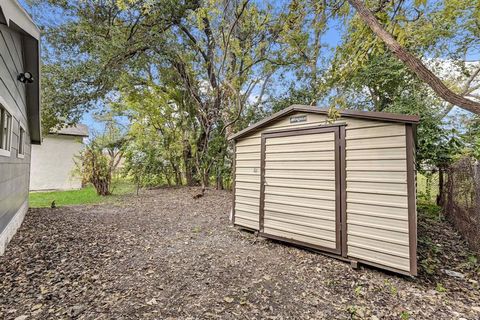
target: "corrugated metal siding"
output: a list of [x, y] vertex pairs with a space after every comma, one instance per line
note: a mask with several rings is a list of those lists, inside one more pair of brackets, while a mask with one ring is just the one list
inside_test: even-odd
[[[242, 139], [236, 142], [236, 166], [235, 177], [236, 181], [235, 190], [235, 224], [257, 230], [259, 229], [259, 217], [260, 187], [257, 191], [247, 190], [237, 184], [240, 182], [252, 182], [260, 186], [261, 132], [297, 127], [318, 126], [318, 122], [324, 122], [326, 118], [322, 115], [308, 114], [306, 123], [290, 124], [289, 117], [280, 120], [271, 126]], [[334, 180], [334, 176], [331, 172], [313, 171], [306, 170], [301, 173], [304, 177], [317, 179], [321, 177], [329, 177]], [[266, 177], [282, 178], [290, 180], [292, 177], [292, 173], [281, 170], [270, 169]], [[245, 210], [246, 208], [242, 205], [248, 205], [249, 211]], [[281, 144], [277, 150], [282, 150]]]
[[348, 256], [384, 265], [402, 270], [409, 271], [408, 198], [407, 194], [406, 155], [406, 132], [404, 124], [385, 123], [381, 126], [353, 127], [347, 126], [346, 141], [347, 216], [347, 236]]
[[[235, 188], [235, 223], [249, 228], [258, 229], [259, 223], [259, 215], [260, 183], [260, 139], [256, 138], [246, 138], [236, 143], [236, 157]], [[255, 186], [255, 190], [251, 190], [250, 186]]]
[[[26, 92], [24, 84], [16, 80], [17, 73], [24, 72], [23, 67], [22, 41], [19, 34], [9, 29], [4, 25], [0, 25], [0, 96], [8, 103], [7, 108], [12, 115], [13, 119], [12, 124], [12, 130], [11, 153], [10, 157], [0, 156], [0, 233], [1, 233], [21, 206], [28, 198], [29, 173], [30, 169], [30, 157], [31, 149], [26, 107], [25, 103], [26, 99]], [[24, 158], [17, 158], [19, 133], [20, 131], [19, 123], [20, 121], [26, 131], [25, 148], [25, 154]]]
[[[336, 215], [335, 180], [330, 177], [335, 175], [335, 132], [325, 132], [323, 133], [307, 134], [291, 137], [271, 137], [266, 139], [265, 146], [265, 180], [264, 213], [264, 232], [268, 234], [305, 242], [332, 249], [336, 249]], [[321, 180], [303, 179], [305, 170], [319, 172], [329, 172], [329, 180]], [[288, 173], [293, 175], [283, 183], [271, 177], [272, 172], [280, 175]]]
[[[347, 246], [348, 256], [402, 270], [409, 271], [409, 243], [405, 124], [353, 118], [341, 118], [337, 121], [346, 123], [346, 150], [347, 224]], [[326, 117], [318, 114], [296, 113], [306, 115], [306, 122], [291, 124], [289, 115], [271, 125], [237, 141], [237, 161], [244, 165], [236, 168], [236, 181], [258, 184], [258, 188], [251, 190], [236, 189], [235, 209], [236, 215], [235, 224], [259, 230], [260, 174], [260, 155], [261, 133], [283, 129], [305, 127], [316, 127], [325, 123]], [[329, 142], [316, 141], [308, 146], [304, 146], [302, 151], [288, 153], [289, 147], [283, 144], [302, 140], [302, 137], [287, 137], [270, 146], [270, 150], [283, 151], [280, 155], [271, 152], [266, 155], [267, 160], [273, 161], [282, 157], [303, 161], [301, 172], [280, 169], [273, 169], [276, 165], [269, 165], [264, 177], [270, 182], [280, 186], [316, 187], [324, 191], [333, 185], [335, 177], [333, 171], [315, 171], [308, 167], [309, 159], [321, 159], [321, 154], [311, 150], [320, 147], [325, 147]], [[327, 219], [330, 208], [325, 200], [304, 198], [293, 196], [289, 198], [270, 198], [279, 200], [268, 205], [265, 210], [266, 216], [268, 206], [278, 212], [277, 216], [287, 220], [292, 213], [298, 218], [302, 214], [302, 222], [312, 223], [311, 217], [322, 214]], [[309, 230], [304, 229], [303, 234], [296, 237], [302, 241], [325, 246], [325, 242], [314, 242], [313, 238], [307, 236]], [[277, 230], [277, 236], [287, 236], [289, 232]], [[323, 212], [317, 208], [321, 205], [326, 205]], [[265, 228], [266, 234], [273, 231]], [[251, 161], [242, 163], [241, 159]], [[245, 197], [246, 191], [251, 192]], [[285, 223], [280, 226], [285, 229]]]

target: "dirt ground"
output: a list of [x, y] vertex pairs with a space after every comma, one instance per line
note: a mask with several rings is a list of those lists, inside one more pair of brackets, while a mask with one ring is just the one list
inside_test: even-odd
[[[115, 204], [31, 210], [0, 261], [0, 319], [299, 319], [480, 319], [479, 265], [457, 234], [444, 222], [425, 220], [420, 223], [420, 277], [413, 279], [365, 267], [353, 271], [347, 263], [274, 241], [258, 238], [253, 234], [231, 227], [228, 220], [232, 196], [227, 192], [208, 190], [204, 198], [193, 200], [194, 189], [182, 188], [144, 191], [140, 196], [131, 196]], [[461, 274], [446, 275], [444, 269], [455, 271]]]

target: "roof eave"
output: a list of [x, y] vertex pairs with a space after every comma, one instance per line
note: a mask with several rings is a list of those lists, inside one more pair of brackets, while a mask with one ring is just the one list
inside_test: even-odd
[[53, 136], [67, 136], [78, 137], [87, 138], [90, 136], [87, 134], [77, 134], [61, 133], [51, 133], [48, 135]]
[[26, 100], [30, 138], [32, 144], [41, 144], [41, 121], [40, 98], [40, 35], [40, 30], [35, 24], [30, 16], [20, 4], [17, 0], [0, 0], [0, 9], [8, 27], [13, 30], [19, 32], [23, 39], [25, 59], [24, 69], [20, 72], [30, 72], [34, 78], [34, 83], [26, 85]]
[[[236, 140], [249, 134], [254, 131], [259, 129], [276, 120], [279, 118], [294, 112], [301, 112], [321, 114], [328, 114], [328, 109], [314, 106], [301, 105], [295, 104], [272, 115], [242, 130], [237, 133], [230, 136], [227, 140]], [[415, 124], [419, 122], [419, 116], [379, 112], [345, 110], [340, 112], [342, 117], [359, 118], [392, 122], [409, 123]]]
[[34, 83], [28, 84], [26, 85], [27, 106], [29, 118], [31, 144], [41, 144], [42, 133], [41, 122], [41, 85], [40, 78], [41, 80], [40, 59], [40, 44], [38, 40], [30, 37], [25, 37], [24, 41], [25, 49], [25, 70], [33, 74], [34, 78]]
[[0, 0], [0, 6], [5, 17], [7, 24], [10, 28], [17, 29], [24, 32], [28, 34], [37, 40], [40, 40], [41, 33], [39, 28], [36, 25], [33, 20], [30, 16], [20, 4], [17, 0]]

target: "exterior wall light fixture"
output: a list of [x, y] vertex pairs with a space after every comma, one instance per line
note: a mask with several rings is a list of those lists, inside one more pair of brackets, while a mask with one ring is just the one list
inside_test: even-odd
[[26, 73], [21, 73], [17, 76], [17, 80], [23, 83], [33, 83], [34, 81], [33, 75], [29, 72], [24, 72]]

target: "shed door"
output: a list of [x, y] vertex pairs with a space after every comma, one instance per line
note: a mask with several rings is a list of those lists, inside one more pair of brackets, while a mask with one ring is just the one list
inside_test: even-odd
[[296, 243], [335, 253], [341, 253], [340, 218], [340, 166], [339, 127], [329, 127], [285, 132], [267, 133], [262, 135], [262, 172], [260, 230], [265, 236]]

